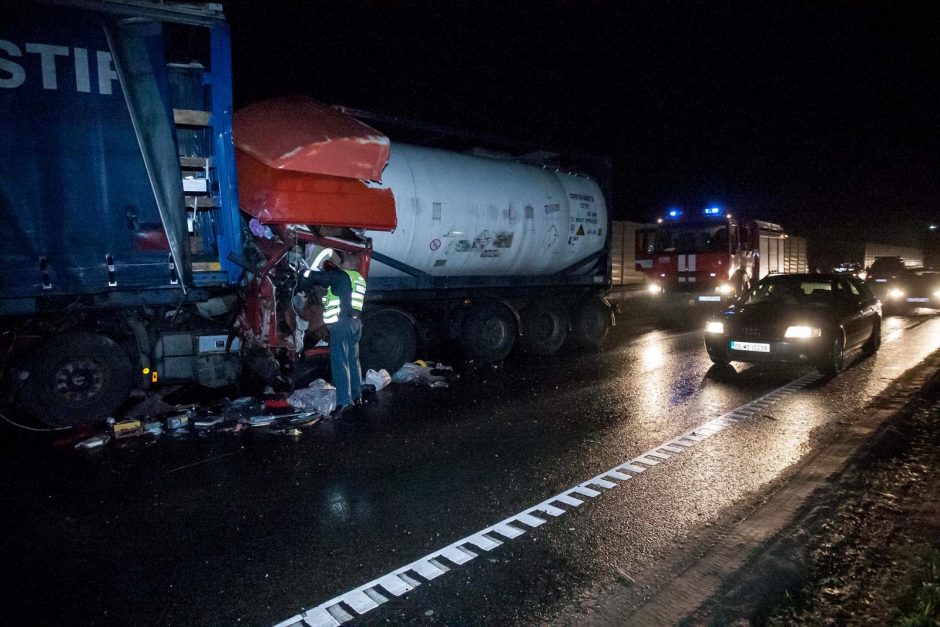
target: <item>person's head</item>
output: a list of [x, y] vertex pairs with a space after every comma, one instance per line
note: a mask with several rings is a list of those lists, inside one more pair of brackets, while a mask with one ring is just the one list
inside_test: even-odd
[[339, 267], [342, 269], [358, 270], [359, 266], [359, 258], [357, 255], [347, 252], [339, 252]]

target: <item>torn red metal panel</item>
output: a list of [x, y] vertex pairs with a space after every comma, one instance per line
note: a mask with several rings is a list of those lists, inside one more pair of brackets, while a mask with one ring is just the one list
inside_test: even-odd
[[395, 200], [390, 189], [371, 188], [361, 181], [356, 179], [279, 169], [269, 166], [241, 150], [236, 149], [236, 164], [238, 172], [240, 206], [249, 214], [265, 224], [300, 224], [359, 228], [391, 232], [396, 226]]
[[366, 180], [380, 181], [382, 172], [389, 158], [389, 140], [385, 135], [352, 117], [306, 97], [291, 97], [267, 100], [250, 105], [235, 114], [233, 120], [233, 138], [236, 147], [273, 168]]

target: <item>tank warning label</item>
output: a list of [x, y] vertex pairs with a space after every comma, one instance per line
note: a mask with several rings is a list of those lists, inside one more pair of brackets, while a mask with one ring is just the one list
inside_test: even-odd
[[498, 232], [493, 241], [493, 246], [496, 248], [510, 248], [512, 245], [514, 237], [514, 232]]
[[594, 203], [594, 196], [575, 193], [570, 193], [569, 196], [571, 199], [576, 200], [583, 202], [589, 202]]
[[500, 256], [500, 251], [496, 249], [483, 250], [480, 256], [482, 258], [494, 258]]
[[[453, 248], [454, 252], [462, 253], [469, 252], [472, 248], [472, 242], [464, 239], [465, 240], [458, 240], [454, 243]], [[447, 248], [450, 249], [450, 246]]]
[[441, 240], [439, 239], [432, 239], [429, 245], [430, 246], [430, 250], [435, 251], [437, 251], [441, 246]]
[[560, 212], [560, 205], [556, 203], [553, 204], [549, 204], [544, 206], [546, 216], [550, 214]]

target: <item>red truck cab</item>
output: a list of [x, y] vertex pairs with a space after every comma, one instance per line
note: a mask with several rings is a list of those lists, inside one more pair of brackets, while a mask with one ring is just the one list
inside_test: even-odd
[[780, 225], [758, 220], [740, 220], [716, 207], [709, 207], [699, 215], [688, 216], [680, 209], [672, 209], [661, 219], [651, 245], [647, 245], [644, 252], [638, 253], [637, 266], [647, 277], [650, 291], [659, 294], [672, 305], [692, 306], [728, 303], [744, 293], [753, 282], [772, 272], [806, 272], [805, 240], [789, 236]]

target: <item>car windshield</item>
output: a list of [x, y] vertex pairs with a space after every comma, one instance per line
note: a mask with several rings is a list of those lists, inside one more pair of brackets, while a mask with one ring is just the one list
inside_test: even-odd
[[657, 252], [675, 252], [680, 254], [725, 251], [728, 247], [727, 227], [720, 225], [709, 225], [700, 227], [682, 226], [663, 227], [659, 230], [656, 236], [655, 248]]
[[825, 306], [830, 306], [838, 300], [846, 298], [849, 294], [847, 286], [841, 281], [828, 278], [813, 278], [782, 275], [763, 279], [745, 296], [745, 304], [771, 302], [783, 305], [798, 306], [806, 305]]

